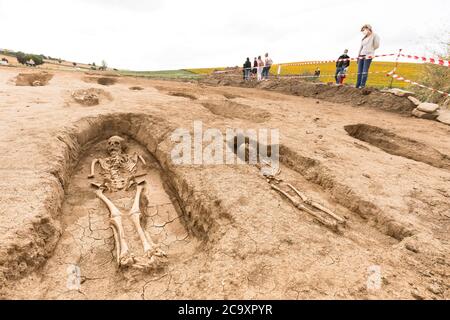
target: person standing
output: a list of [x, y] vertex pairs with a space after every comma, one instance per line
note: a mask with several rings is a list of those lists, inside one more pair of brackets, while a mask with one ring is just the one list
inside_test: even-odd
[[256, 56], [254, 59], [252, 73], [254, 78], [256, 76], [257, 72], [258, 62]]
[[350, 63], [350, 58], [348, 55], [348, 49], [345, 49], [343, 54], [339, 57], [336, 63], [336, 71], [335, 76], [336, 84], [342, 84], [343, 77], [345, 77], [346, 69], [349, 67]]
[[321, 74], [321, 71], [319, 67], [317, 67], [314, 73], [314, 77], [319, 78]]
[[374, 55], [376, 50], [380, 47], [380, 39], [378, 35], [373, 32], [371, 25], [365, 24], [361, 29], [361, 31], [364, 35], [358, 55], [358, 70], [356, 88], [364, 88], [367, 82], [369, 69]]
[[265, 63], [262, 76], [264, 78], [262, 79], [268, 80], [269, 78], [269, 72], [273, 63], [272, 59], [269, 56], [267, 52], [265, 55]]
[[248, 56], [243, 66], [244, 70], [244, 80], [249, 80], [252, 67], [252, 65]]
[[257, 65], [257, 81], [261, 81], [262, 79], [262, 72], [264, 67], [264, 63], [261, 57], [262, 56], [258, 56]]

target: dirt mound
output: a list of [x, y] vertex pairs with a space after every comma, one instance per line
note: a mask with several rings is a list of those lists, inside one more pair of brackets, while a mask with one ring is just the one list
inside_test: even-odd
[[82, 89], [72, 92], [72, 98], [78, 103], [85, 106], [92, 106], [97, 105], [101, 103], [102, 98], [105, 98], [109, 100], [113, 100], [110, 94], [104, 90], [100, 89], [92, 88], [88, 88], [90, 89]]
[[270, 113], [250, 106], [230, 101], [222, 101], [220, 102], [209, 102], [201, 103], [204, 107], [214, 114], [228, 118], [236, 118], [240, 119], [253, 121], [258, 123], [268, 121], [271, 117]]
[[52, 74], [45, 72], [40, 72], [38, 73], [20, 73], [16, 78], [16, 86], [43, 86], [47, 85], [49, 81], [53, 78], [53, 74]]
[[285, 93], [301, 96], [321, 99], [332, 102], [350, 104], [354, 106], [366, 106], [405, 114], [409, 114], [416, 107], [410, 100], [405, 97], [401, 97], [372, 88], [358, 89], [348, 85], [338, 86], [334, 84], [316, 83], [307, 82], [297, 78], [287, 78], [273, 79], [267, 82], [243, 81], [240, 77], [225, 73], [221, 74], [214, 74], [199, 81], [210, 85], [235, 86], [253, 88], [257, 88]]
[[182, 92], [169, 92], [168, 94], [172, 96], [187, 98], [193, 100], [198, 100], [196, 99], [198, 98], [193, 95]]
[[368, 143], [385, 151], [393, 155], [400, 156], [417, 161], [425, 163], [438, 168], [450, 169], [450, 157], [423, 143], [404, 137], [399, 136], [392, 132], [378, 127], [365, 124], [358, 124], [356, 125], [349, 125], [344, 127], [350, 136]]
[[134, 91], [140, 91], [145, 89], [139, 86], [133, 86], [128, 89]]

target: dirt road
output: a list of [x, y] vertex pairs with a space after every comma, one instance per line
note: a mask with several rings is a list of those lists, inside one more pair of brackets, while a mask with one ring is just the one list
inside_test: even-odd
[[[0, 293], [3, 298], [82, 299], [374, 299], [450, 299], [450, 235], [450, 126], [364, 106], [359, 107], [249, 88], [239, 88], [119, 77], [105, 85], [98, 84], [94, 74], [56, 72], [46, 86], [16, 86], [14, 78], [26, 69], [0, 68], [0, 202]], [[97, 197], [87, 177], [94, 157], [105, 156], [106, 140], [113, 135], [124, 136], [131, 149], [144, 156], [147, 183], [143, 202], [144, 228], [154, 242], [160, 243], [167, 254], [167, 266], [148, 272], [118, 269], [116, 248], [106, 206]], [[194, 121], [202, 121], [204, 131], [208, 128], [278, 129], [281, 173], [277, 178], [291, 184], [344, 219], [345, 223], [336, 231], [320, 223], [312, 215], [298, 209], [272, 188], [254, 165], [175, 165], [170, 158], [174, 145], [170, 134], [182, 127], [192, 132]], [[123, 212], [130, 210], [134, 192], [123, 192], [111, 197]], [[140, 242], [130, 236], [131, 248], [137, 248]], [[133, 228], [125, 225], [125, 232], [130, 234]]]

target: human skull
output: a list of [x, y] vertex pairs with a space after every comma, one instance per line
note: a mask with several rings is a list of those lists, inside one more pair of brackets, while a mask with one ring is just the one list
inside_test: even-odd
[[113, 136], [108, 139], [108, 147], [107, 149], [109, 154], [111, 154], [114, 152], [119, 152], [119, 153], [123, 151], [122, 143], [124, 140], [124, 139], [118, 136]]

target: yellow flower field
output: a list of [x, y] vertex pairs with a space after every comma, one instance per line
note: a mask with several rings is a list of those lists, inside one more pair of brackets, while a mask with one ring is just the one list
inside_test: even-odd
[[[330, 82], [334, 81], [335, 67], [335, 62], [330, 63], [325, 63], [297, 66], [282, 66], [281, 71], [281, 75], [312, 75], [318, 66], [321, 71], [320, 82]], [[392, 78], [386, 76], [386, 73], [394, 69], [395, 65], [395, 62], [380, 62], [374, 61], [371, 66], [370, 71], [375, 73], [369, 75], [368, 86], [379, 87], [385, 87], [389, 86]], [[420, 83], [421, 75], [423, 71], [423, 64], [413, 63], [398, 63], [397, 74]], [[345, 83], [350, 84], [356, 83], [357, 63], [352, 60]], [[215, 70], [222, 70], [225, 68], [203, 68], [199, 69], [186, 69], [193, 73], [202, 75], [211, 73]], [[405, 88], [409, 86], [409, 84], [402, 81], [393, 80], [393, 87]], [[271, 74], [277, 75], [278, 65], [274, 65], [271, 69]]]

